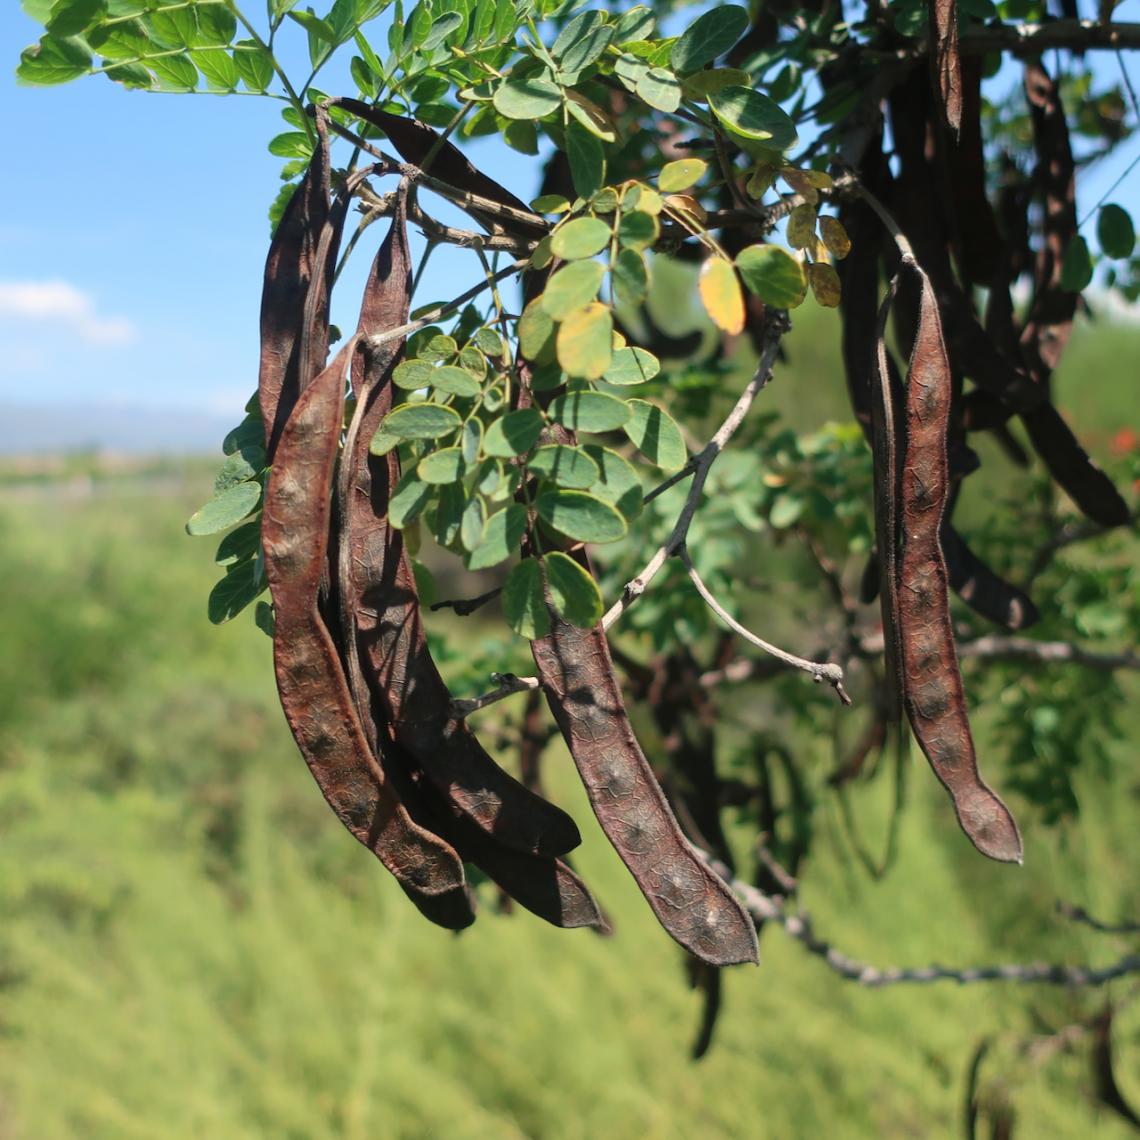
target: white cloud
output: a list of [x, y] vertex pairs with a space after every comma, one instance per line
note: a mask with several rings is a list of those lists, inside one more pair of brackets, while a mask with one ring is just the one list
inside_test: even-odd
[[53, 321], [75, 335], [85, 344], [102, 347], [115, 347], [132, 343], [138, 339], [138, 331], [130, 321], [121, 317], [109, 317], [98, 314], [93, 297], [62, 279], [45, 281], [0, 281], [0, 318], [12, 318], [37, 321]]

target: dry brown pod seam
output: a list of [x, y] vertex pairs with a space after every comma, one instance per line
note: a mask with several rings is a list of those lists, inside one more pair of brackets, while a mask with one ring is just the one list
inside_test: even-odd
[[335, 644], [320, 615], [318, 601], [327, 552], [332, 481], [343, 409], [345, 374], [356, 342], [353, 338], [301, 396], [283, 432], [266, 490], [262, 530], [266, 572], [276, 611], [274, 666], [283, 709], [299, 748], [324, 796], [349, 831], [376, 855], [398, 880], [421, 893], [463, 891], [462, 865], [448, 857], [433, 836], [412, 824], [373, 756], [356, 713]]
[[897, 569], [898, 623], [904, 705], [915, 736], [935, 773], [950, 793], [961, 827], [980, 852], [999, 861], [1021, 862], [1022, 846], [1015, 822], [1007, 807], [979, 776], [950, 618], [947, 568], [939, 540], [950, 484], [946, 446], [952, 378], [934, 290], [926, 276], [913, 268], [920, 290], [919, 321], [907, 378], [905, 460], [901, 466], [899, 529], [901, 538]]

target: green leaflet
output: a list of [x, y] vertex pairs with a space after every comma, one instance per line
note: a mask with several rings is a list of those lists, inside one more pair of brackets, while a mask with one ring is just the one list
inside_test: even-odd
[[591, 628], [601, 620], [604, 611], [601, 593], [593, 577], [571, 557], [561, 552], [553, 552], [543, 558], [542, 565], [551, 602], [556, 612], [569, 623], [582, 628]]
[[688, 461], [688, 455], [682, 434], [672, 417], [663, 409], [645, 401], [633, 399], [627, 402], [631, 417], [624, 427], [625, 433], [639, 450], [656, 465], [667, 471], [679, 469]]
[[807, 281], [802, 263], [779, 246], [757, 244], [747, 247], [737, 255], [736, 266], [746, 287], [767, 304], [783, 309], [796, 308], [806, 297]]
[[696, 19], [685, 31], [673, 45], [670, 57], [670, 62], [675, 71], [682, 74], [700, 69], [729, 50], [748, 28], [750, 21], [747, 9], [734, 5], [721, 5], [713, 8]]
[[503, 458], [509, 458], [529, 451], [537, 441], [545, 423], [541, 413], [532, 407], [508, 413], [490, 425], [484, 437], [483, 450], [485, 455]]
[[630, 419], [630, 409], [625, 401], [615, 396], [588, 390], [580, 390], [566, 393], [552, 401], [547, 411], [554, 421], [573, 431], [582, 432], [603, 432], [618, 429]]
[[603, 543], [617, 540], [625, 535], [627, 527], [624, 517], [614, 506], [600, 498], [579, 490], [553, 490], [542, 493], [536, 498], [535, 506], [540, 518], [555, 530], [569, 538], [584, 542]]
[[186, 524], [187, 533], [194, 536], [212, 535], [226, 529], [246, 518], [260, 502], [262, 489], [258, 482], [246, 481], [230, 487], [214, 497], [195, 513]]
[[524, 559], [512, 569], [505, 582], [501, 600], [504, 616], [514, 630], [529, 640], [545, 636], [550, 631], [550, 621], [543, 592], [541, 572], [538, 562], [532, 559]]
[[468, 568], [472, 570], [486, 569], [503, 561], [518, 551], [527, 526], [527, 510], [520, 504], [511, 504], [487, 519], [482, 531], [481, 541], [471, 553], [467, 561]]
[[599, 466], [580, 448], [563, 445], [549, 445], [538, 448], [527, 462], [529, 471], [548, 479], [562, 487], [574, 489], [588, 489], [600, 476]]
[[452, 408], [434, 404], [403, 404], [388, 414], [382, 425], [388, 434], [407, 439], [437, 439], [461, 427], [461, 417]]

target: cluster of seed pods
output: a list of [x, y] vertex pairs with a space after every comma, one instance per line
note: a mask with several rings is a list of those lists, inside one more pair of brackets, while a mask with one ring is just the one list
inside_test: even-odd
[[[392, 222], [369, 273], [355, 333], [327, 365], [329, 294], [341, 233], [351, 196], [371, 169], [349, 177], [335, 199], [331, 195], [326, 111], [314, 115], [320, 144], [272, 239], [265, 276], [259, 393], [271, 466], [264, 502], [262, 545], [275, 610], [274, 663], [280, 698], [296, 743], [326, 799], [348, 830], [372, 851], [426, 918], [447, 928], [463, 929], [475, 916], [464, 865], [475, 866], [529, 911], [558, 926], [603, 928], [606, 922], [585, 885], [561, 857], [581, 841], [574, 820], [501, 769], [458, 715], [428, 647], [412, 565], [401, 532], [388, 521], [389, 500], [400, 475], [396, 452], [375, 456], [368, 446], [393, 405], [392, 373], [402, 357], [403, 342], [381, 336], [408, 323], [412, 266], [407, 237], [407, 180], [398, 189]], [[725, 883], [708, 868], [684, 838], [631, 731], [601, 628], [582, 632], [552, 615], [552, 632], [533, 645], [543, 687], [585, 782], [599, 820], [668, 932], [697, 957], [716, 966], [757, 959], [754, 925]], [[381, 125], [406, 162], [420, 162], [431, 149], [444, 158], [441, 172], [459, 190], [510, 206], [518, 201], [419, 124], [388, 115]], [[348, 388], [356, 401], [344, 428]], [[362, 118], [380, 114], [361, 105]]]

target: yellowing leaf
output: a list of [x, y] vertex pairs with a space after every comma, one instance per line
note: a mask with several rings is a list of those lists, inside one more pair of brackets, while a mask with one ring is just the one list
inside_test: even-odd
[[814, 204], [818, 202], [819, 198], [818, 190], [804, 172], [792, 167], [785, 167], [781, 169], [781, 176], [787, 184], [809, 204]]
[[817, 215], [816, 206], [808, 204], [803, 204], [795, 208], [789, 217], [787, 225], [787, 237], [789, 245], [795, 248], [809, 248], [815, 240], [815, 230]]
[[703, 159], [689, 158], [667, 163], [661, 170], [658, 180], [659, 188], [666, 193], [683, 191], [694, 185], [706, 172], [708, 165]]
[[742, 291], [732, 264], [717, 255], [706, 261], [702, 267], [699, 280], [699, 291], [703, 305], [714, 323], [722, 330], [732, 335], [738, 334], [744, 329], [745, 309]]
[[682, 194], [671, 194], [665, 200], [665, 205], [674, 211], [684, 213], [702, 224], [707, 218], [707, 212], [698, 200], [690, 195]]
[[590, 380], [600, 379], [609, 366], [613, 353], [613, 326], [611, 312], [607, 306], [599, 302], [594, 302], [567, 316], [558, 327], [556, 346], [558, 362], [569, 375]]
[[837, 218], [830, 216], [821, 216], [818, 220], [820, 235], [829, 252], [837, 259], [841, 260], [851, 251], [851, 241], [843, 225]]
[[807, 267], [808, 280], [816, 300], [821, 306], [833, 308], [839, 306], [841, 295], [841, 287], [839, 278], [837, 273], [831, 265], [819, 262], [814, 262]]

